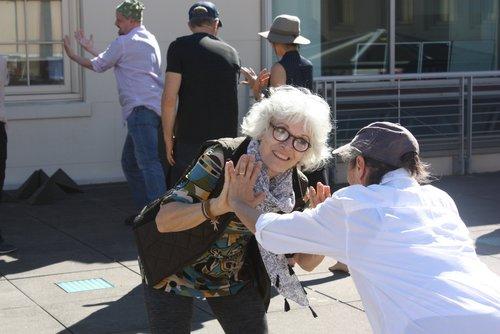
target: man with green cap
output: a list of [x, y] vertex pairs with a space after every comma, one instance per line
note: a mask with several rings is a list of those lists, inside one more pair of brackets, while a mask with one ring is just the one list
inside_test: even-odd
[[122, 155], [122, 167], [132, 192], [133, 198], [137, 209], [141, 209], [146, 204], [165, 193], [166, 189], [165, 177], [159, 156], [158, 143], [158, 136], [161, 132], [161, 109], [160, 105], [163, 88], [163, 81], [161, 73], [161, 57], [159, 45], [154, 35], [149, 32], [142, 24], [144, 6], [141, 2], [134, 0], [127, 0], [116, 7], [116, 19], [115, 24], [118, 28], [118, 37], [100, 54], [93, 49], [93, 40], [91, 35], [88, 39], [81, 30], [75, 32], [76, 41], [88, 52], [95, 57], [91, 59], [83, 57], [73, 51], [69, 37], [65, 35], [64, 42], [64, 47], [68, 56], [77, 63], [89, 69], [101, 73], [113, 67], [116, 78], [123, 119], [127, 124], [128, 133], [125, 142]]

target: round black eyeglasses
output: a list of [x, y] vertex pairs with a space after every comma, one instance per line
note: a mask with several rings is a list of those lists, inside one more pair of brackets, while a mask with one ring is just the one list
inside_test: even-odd
[[271, 126], [273, 129], [273, 138], [278, 141], [280, 142], [284, 142], [288, 140], [288, 138], [292, 137], [293, 138], [292, 145], [295, 150], [299, 152], [303, 152], [307, 151], [310, 147], [311, 146], [309, 142], [303, 138], [298, 137], [294, 136], [286, 129], [284, 127], [278, 126], [271, 124]]

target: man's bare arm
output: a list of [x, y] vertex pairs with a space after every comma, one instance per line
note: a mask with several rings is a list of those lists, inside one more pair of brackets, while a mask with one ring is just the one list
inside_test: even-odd
[[170, 165], [174, 165], [175, 163], [173, 151], [174, 139], [174, 128], [177, 111], [177, 100], [182, 78], [181, 73], [170, 72], [166, 72], [165, 83], [162, 99], [162, 116], [161, 114], [164, 139], [166, 148], [167, 159]]
[[278, 87], [286, 84], [286, 72], [283, 66], [279, 63], [275, 63], [272, 67], [271, 69], [270, 76], [270, 86], [273, 87]]

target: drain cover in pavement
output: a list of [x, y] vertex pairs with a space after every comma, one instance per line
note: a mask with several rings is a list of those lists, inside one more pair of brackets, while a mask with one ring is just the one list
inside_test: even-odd
[[73, 281], [56, 283], [58, 286], [68, 293], [96, 290], [101, 289], [112, 288], [113, 285], [101, 278], [96, 278], [94, 279], [90, 279]]

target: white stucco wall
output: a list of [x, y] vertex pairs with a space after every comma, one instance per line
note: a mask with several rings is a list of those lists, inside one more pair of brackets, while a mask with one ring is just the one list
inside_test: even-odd
[[[126, 130], [122, 121], [113, 70], [100, 74], [85, 70], [83, 78], [84, 101], [76, 102], [8, 102], [6, 106], [9, 120], [8, 127], [8, 155], [5, 188], [10, 189], [17, 187], [35, 170], [44, 169], [49, 175], [59, 168], [63, 169], [80, 184], [119, 181], [124, 180], [120, 162], [121, 152]], [[261, 27], [260, 1], [226, 0], [216, 0], [224, 26], [219, 36], [233, 46], [239, 51], [242, 64], [256, 68], [260, 68], [260, 41], [257, 34]], [[187, 10], [193, 2], [184, 0], [144, 0], [146, 7], [144, 24], [157, 38], [160, 44], [163, 60], [163, 68], [165, 68], [165, 57], [168, 46], [176, 37], [190, 33], [187, 24]], [[80, 4], [81, 24], [87, 34], [93, 34], [96, 50], [103, 50], [116, 36], [117, 29], [114, 25], [114, 7], [122, 1], [82, 0]], [[241, 86], [240, 93], [240, 114], [245, 112], [247, 90]]]

